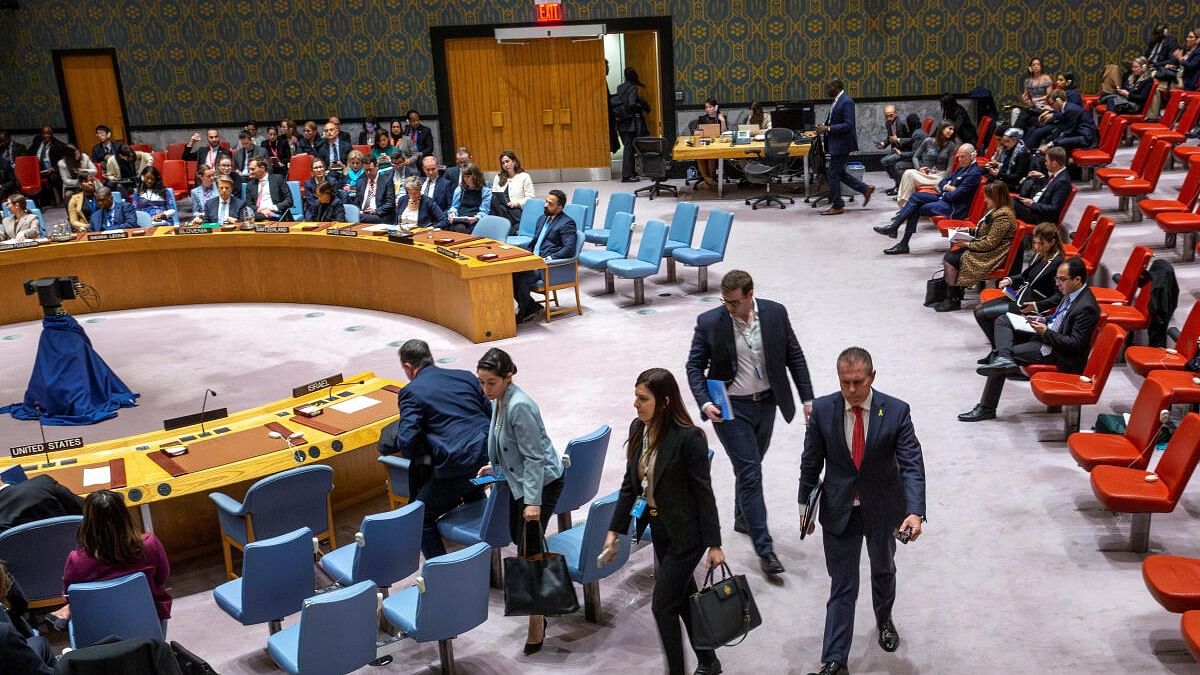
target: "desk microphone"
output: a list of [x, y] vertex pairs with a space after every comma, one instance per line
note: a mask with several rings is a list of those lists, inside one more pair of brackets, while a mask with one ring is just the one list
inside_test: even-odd
[[330, 386], [328, 396], [322, 401], [329, 402], [333, 402], [337, 400], [333, 396], [333, 389], [337, 386], [352, 386], [364, 384], [366, 380], [360, 380], [353, 382], [343, 382], [334, 384]]
[[206, 407], [207, 399], [210, 395], [215, 398], [217, 396], [217, 392], [206, 388], [203, 400], [202, 401], [202, 409], [200, 415], [200, 420], [201, 430], [199, 436], [201, 437], [205, 437], [212, 434], [207, 433], [204, 426], [206, 419]]
[[279, 432], [275, 431], [269, 431], [267, 435], [271, 438], [276, 439], [283, 439], [287, 443], [289, 448], [294, 447], [293, 440], [302, 437], [302, 434], [298, 432], [291, 433], [290, 435], [285, 436]]

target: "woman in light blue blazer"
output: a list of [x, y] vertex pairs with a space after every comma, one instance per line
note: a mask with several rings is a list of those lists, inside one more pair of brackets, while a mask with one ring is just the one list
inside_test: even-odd
[[[537, 404], [511, 381], [517, 370], [509, 354], [493, 347], [477, 363], [477, 376], [485, 395], [493, 402], [488, 441], [488, 464], [479, 470], [479, 475], [491, 475], [499, 468], [511, 489], [511, 501], [509, 506], [511, 535], [522, 557], [542, 553], [542, 535], [563, 488], [563, 463], [546, 432]], [[530, 616], [528, 637], [524, 650], [525, 654], [534, 654], [542, 648], [546, 625], [543, 616]]]

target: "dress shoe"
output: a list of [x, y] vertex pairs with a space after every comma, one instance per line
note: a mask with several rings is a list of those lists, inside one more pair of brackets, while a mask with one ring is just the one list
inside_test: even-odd
[[724, 671], [719, 660], [714, 658], [712, 662], [699, 664], [694, 672], [694, 675], [718, 675]]
[[879, 643], [882, 649], [887, 652], [895, 652], [899, 645], [900, 637], [890, 617], [878, 626], [879, 634]]
[[977, 360], [976, 363], [979, 365], [985, 365], [991, 362], [991, 361], [996, 355], [996, 351], [991, 351], [986, 355], [982, 358]]
[[988, 363], [976, 369], [977, 374], [985, 376], [1000, 375], [1004, 375], [1011, 369], [1016, 369], [1017, 365], [1010, 357], [998, 355]]
[[845, 665], [835, 662], [830, 662], [826, 663], [823, 663], [820, 671], [808, 673], [808, 675], [848, 675], [849, 672]]
[[958, 415], [958, 420], [965, 422], [974, 422], [988, 420], [996, 418], [995, 409], [986, 407], [981, 404], [977, 404], [971, 411]]
[[748, 529], [743, 519], [739, 518], [735, 518], [734, 521], [733, 528], [735, 532], [743, 534], [749, 534]]
[[885, 191], [885, 195], [895, 197], [898, 193], [898, 189], [893, 187]]
[[632, 177], [628, 178], [622, 178], [621, 181], [623, 183], [630, 183], [639, 182], [639, 179], [636, 177]]
[[763, 572], [767, 574], [774, 575], [784, 574], [785, 570], [777, 557], [774, 553], [769, 553], [760, 557], [760, 566]]
[[523, 323], [541, 314], [543, 307], [539, 304], [535, 303], [518, 312], [516, 319], [517, 323]]
[[543, 646], [545, 637], [545, 632], [548, 627], [548, 620], [544, 618], [543, 621], [543, 639], [535, 643], [526, 643], [524, 646], [524, 655], [530, 655], [535, 654], [541, 650]]
[[885, 255], [893, 255], [908, 254], [910, 251], [908, 245], [904, 243], [897, 243], [897, 244], [883, 251]]
[[863, 197], [863, 201], [862, 203], [863, 207], [866, 207], [876, 189], [875, 186], [868, 186], [867, 190], [862, 193]]
[[839, 215], [844, 213], [844, 209], [840, 208], [831, 207], [819, 213], [819, 215], [826, 216]]
[[899, 226], [894, 224], [890, 224], [892, 225], [876, 226], [872, 229], [877, 233], [888, 236], [894, 239], [898, 237]]

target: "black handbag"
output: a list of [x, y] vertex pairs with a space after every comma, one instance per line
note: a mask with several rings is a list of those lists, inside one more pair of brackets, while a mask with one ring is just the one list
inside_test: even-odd
[[742, 642], [751, 630], [761, 625], [761, 617], [749, 588], [745, 575], [733, 576], [727, 564], [722, 563], [722, 579], [714, 583], [714, 569], [709, 569], [702, 588], [689, 597], [689, 608], [691, 619], [691, 642], [696, 649], [715, 649], [725, 646], [733, 646]]
[[947, 284], [944, 278], [944, 270], [938, 269], [927, 281], [924, 304], [925, 307], [929, 307], [944, 301], [947, 295]]
[[528, 616], [532, 615], [557, 616], [573, 613], [580, 608], [575, 589], [564, 557], [549, 551], [539, 522], [539, 534], [542, 538], [544, 553], [526, 557], [513, 556], [503, 559], [505, 616]]

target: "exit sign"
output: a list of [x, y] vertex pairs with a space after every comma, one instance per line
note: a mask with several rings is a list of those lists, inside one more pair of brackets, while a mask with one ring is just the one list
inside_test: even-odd
[[544, 2], [535, 2], [536, 20], [539, 23], [545, 23], [562, 22], [564, 18], [563, 10], [561, 2], [551, 0]]

